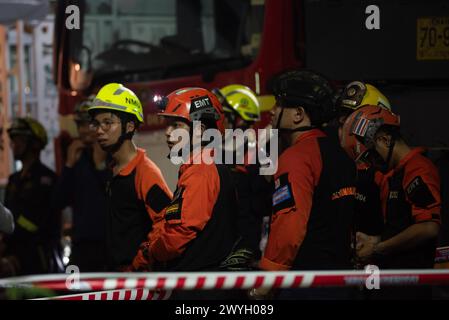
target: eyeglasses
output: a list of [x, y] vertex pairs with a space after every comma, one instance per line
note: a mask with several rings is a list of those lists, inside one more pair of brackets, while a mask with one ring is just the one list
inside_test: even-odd
[[106, 119], [100, 122], [96, 120], [92, 120], [89, 125], [89, 128], [94, 131], [96, 131], [100, 128], [104, 131], [109, 131], [112, 125], [114, 124], [118, 124], [121, 122], [117, 121], [114, 121]]

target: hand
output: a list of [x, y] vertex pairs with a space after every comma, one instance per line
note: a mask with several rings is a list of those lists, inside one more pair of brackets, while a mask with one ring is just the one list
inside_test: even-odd
[[264, 288], [253, 288], [248, 291], [248, 297], [252, 300], [265, 300], [272, 299], [274, 293], [272, 289]]
[[66, 166], [70, 168], [72, 168], [78, 161], [81, 155], [82, 151], [86, 146], [85, 145], [81, 140], [77, 139], [72, 142], [68, 148], [67, 155]]
[[375, 251], [376, 246], [380, 243], [380, 237], [378, 236], [370, 236], [365, 234], [361, 232], [357, 232], [356, 235], [356, 251], [358, 259], [362, 261], [368, 261], [372, 256]]
[[232, 271], [247, 271], [252, 270], [255, 260], [255, 254], [250, 249], [246, 248], [241, 248], [235, 251], [234, 251], [220, 264], [220, 268], [225, 270]]
[[93, 145], [93, 159], [95, 166], [97, 170], [104, 170], [106, 167], [106, 163], [107, 153], [103, 150], [102, 150], [100, 146], [96, 141]]
[[149, 244], [145, 241], [140, 247], [137, 254], [134, 258], [132, 264], [133, 270], [136, 271], [147, 272], [152, 271], [152, 260], [149, 255]]

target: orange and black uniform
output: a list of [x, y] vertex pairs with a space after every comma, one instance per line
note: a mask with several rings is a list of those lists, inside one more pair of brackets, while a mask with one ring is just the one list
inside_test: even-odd
[[306, 270], [345, 269], [351, 267], [351, 229], [353, 219], [356, 169], [354, 163], [344, 152], [338, 144], [318, 129], [314, 129], [301, 134], [290, 148], [285, 150], [279, 159], [278, 170], [275, 176], [275, 192], [273, 196], [273, 213], [270, 232], [266, 249], [260, 264], [261, 268], [267, 270]]
[[[382, 233], [383, 227], [383, 215], [381, 207], [380, 192], [380, 183], [383, 175], [373, 167], [363, 163], [357, 165], [355, 204], [354, 227], [354, 231], [359, 231], [369, 235], [378, 235]], [[334, 139], [335, 143], [340, 144], [338, 130], [338, 126], [332, 125], [323, 128], [323, 130], [329, 137]]]
[[107, 185], [107, 218], [106, 239], [109, 270], [117, 270], [130, 265], [137, 254], [141, 243], [147, 240], [157, 236], [157, 228], [151, 227], [164, 218], [164, 208], [170, 203], [172, 195], [158, 167], [147, 157], [143, 149], [137, 149], [137, 155], [118, 174], [111, 178]]
[[[384, 230], [381, 237], [382, 241], [387, 240], [395, 236], [414, 224], [430, 221], [440, 223], [441, 198], [440, 197], [440, 179], [437, 169], [431, 161], [422, 155], [423, 149], [417, 148], [411, 151], [402, 159], [397, 167], [384, 176], [381, 187], [382, 208], [384, 213], [385, 223]], [[434, 264], [434, 258], [436, 243], [436, 239], [423, 243], [419, 246], [403, 252], [381, 257], [379, 261], [379, 267], [400, 269], [409, 268], [432, 268]]]
[[[164, 262], [168, 271], [192, 271], [217, 270], [220, 264], [231, 251], [237, 238], [236, 221], [236, 196], [229, 170], [225, 165], [197, 163], [194, 160], [180, 166], [179, 178], [173, 200], [165, 211], [165, 222], [157, 239], [150, 243], [148, 250], [148, 261], [150, 265], [159, 262]], [[211, 150], [204, 149], [203, 154]]]

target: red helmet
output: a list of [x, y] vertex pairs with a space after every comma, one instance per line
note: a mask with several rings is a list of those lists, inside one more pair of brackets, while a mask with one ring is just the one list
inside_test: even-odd
[[356, 160], [367, 150], [374, 147], [374, 139], [377, 132], [382, 126], [387, 126], [400, 127], [400, 121], [399, 117], [390, 111], [379, 106], [367, 105], [353, 112], [346, 120], [343, 126], [341, 141], [342, 146], [351, 157]]
[[353, 160], [358, 161], [360, 160], [362, 155], [367, 151], [367, 148], [358, 140], [357, 140], [356, 136], [349, 132], [348, 130], [349, 126], [343, 126], [340, 138], [340, 143], [342, 147], [346, 152]]
[[168, 117], [175, 117], [187, 120], [188, 122], [206, 120], [208, 119], [214, 121], [218, 130], [224, 135], [224, 114], [222, 106], [216, 96], [206, 89], [195, 87], [190, 88], [182, 88], [174, 91], [165, 97], [160, 98], [155, 98], [156, 103], [164, 110], [157, 115]]

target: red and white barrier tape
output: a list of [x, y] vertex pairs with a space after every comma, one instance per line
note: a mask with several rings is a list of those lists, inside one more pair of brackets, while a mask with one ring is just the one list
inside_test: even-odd
[[[79, 274], [78, 280], [74, 274], [63, 274], [17, 277], [0, 280], [0, 287], [37, 287], [55, 290], [71, 290], [94, 291], [143, 288], [151, 290], [196, 290], [219, 289], [246, 289], [262, 287], [269, 288], [298, 288], [364, 286], [367, 281], [377, 274], [360, 271], [295, 271], [273, 272], [184, 272], [162, 273], [95, 273]], [[381, 270], [378, 275], [379, 283], [382, 286], [427, 285], [449, 285], [449, 269], [423, 269], [421, 270]]]
[[134, 289], [118, 290], [108, 291], [92, 292], [88, 293], [58, 296], [44, 298], [32, 299], [33, 300], [167, 300], [171, 295], [171, 291], [167, 291], [163, 290], [159, 291], [151, 291], [153, 290], [138, 288], [140, 289]]

